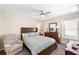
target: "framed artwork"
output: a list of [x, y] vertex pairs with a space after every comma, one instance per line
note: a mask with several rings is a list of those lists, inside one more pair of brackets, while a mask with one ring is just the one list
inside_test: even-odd
[[53, 23], [49, 23], [49, 32], [57, 32], [57, 23], [55, 22]]

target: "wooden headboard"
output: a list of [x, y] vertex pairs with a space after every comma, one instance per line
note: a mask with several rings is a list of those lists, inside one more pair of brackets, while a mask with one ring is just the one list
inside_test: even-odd
[[21, 27], [21, 33], [33, 32], [37, 32], [39, 30], [37, 28], [25, 27]]
[[38, 29], [37, 28], [25, 27], [21, 27], [21, 41], [22, 39], [22, 33], [34, 32], [38, 32]]

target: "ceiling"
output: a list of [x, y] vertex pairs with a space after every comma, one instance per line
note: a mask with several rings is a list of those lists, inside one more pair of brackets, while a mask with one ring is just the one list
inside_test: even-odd
[[[10, 12], [14, 12], [19, 15], [24, 16], [31, 16], [41, 19], [45, 20], [46, 19], [50, 17], [55, 17], [61, 15], [67, 14], [68, 13], [77, 11], [77, 5], [75, 4], [0, 4], [0, 11]], [[40, 11], [43, 10], [44, 12], [48, 12], [48, 11], [51, 13], [42, 18], [41, 16], [40, 18]]]

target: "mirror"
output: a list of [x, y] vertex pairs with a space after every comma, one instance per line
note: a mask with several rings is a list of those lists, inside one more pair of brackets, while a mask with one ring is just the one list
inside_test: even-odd
[[49, 23], [49, 32], [57, 32], [57, 23], [55, 22], [53, 23]]

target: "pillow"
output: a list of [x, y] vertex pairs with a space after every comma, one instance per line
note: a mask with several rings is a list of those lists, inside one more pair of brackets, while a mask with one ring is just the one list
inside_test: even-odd
[[22, 33], [22, 36], [25, 37], [27, 36], [28, 38], [30, 35], [30, 33]]
[[24, 37], [28, 37], [40, 34], [37, 32], [30, 32], [28, 33], [22, 33], [23, 38]]
[[38, 35], [40, 33], [36, 32], [30, 32], [30, 36]]

